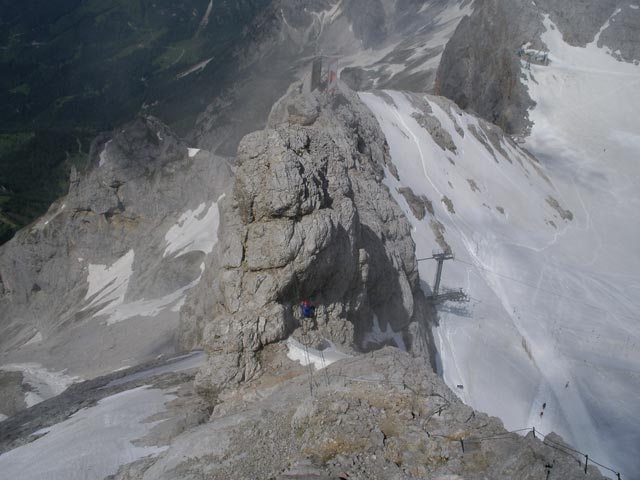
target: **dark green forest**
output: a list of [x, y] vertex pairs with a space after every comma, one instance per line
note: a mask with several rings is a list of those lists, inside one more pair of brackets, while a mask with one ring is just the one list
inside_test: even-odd
[[[84, 168], [92, 139], [100, 132], [108, 131], [140, 114], [155, 114], [180, 134], [186, 134], [193, 126], [198, 114], [203, 111], [226, 79], [232, 48], [250, 33], [250, 24], [269, 0], [212, 1], [206, 0], [84, 0], [28, 1], [0, 0], [0, 244], [9, 239], [15, 231], [46, 211], [51, 202], [67, 192], [69, 171], [72, 165]], [[181, 75], [208, 59], [207, 67], [189, 75]]]

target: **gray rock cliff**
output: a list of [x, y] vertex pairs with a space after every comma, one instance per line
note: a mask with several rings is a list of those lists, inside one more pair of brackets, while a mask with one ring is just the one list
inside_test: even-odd
[[[176, 242], [180, 242], [185, 212], [217, 208], [214, 203], [224, 191], [232, 174], [224, 160], [204, 152], [194, 153], [163, 124], [153, 117], [142, 117], [94, 143], [90, 166], [85, 174], [73, 173], [69, 194], [55, 203], [44, 217], [18, 233], [14, 239], [0, 248], [0, 275], [3, 287], [0, 292], [0, 365], [34, 363], [53, 371], [66, 370], [67, 375], [87, 378], [110, 371], [132, 362], [140, 362], [178, 349], [174, 338], [179, 325], [177, 309], [182, 295], [199, 279], [206, 252], [200, 246], [185, 244], [172, 251], [170, 231], [178, 231]], [[131, 305], [128, 309], [117, 310], [119, 305]], [[214, 230], [209, 244], [216, 243]]]
[[410, 348], [413, 341], [407, 327], [415, 320], [425, 325], [431, 315], [420, 288], [409, 223], [382, 183], [384, 162], [388, 161], [388, 147], [374, 118], [352, 92], [338, 90], [332, 93], [304, 92], [303, 84], [297, 84], [273, 109], [268, 129], [248, 135], [238, 149], [236, 179], [232, 196], [225, 200], [217, 254], [205, 273], [201, 286], [194, 290], [183, 310], [183, 317], [196, 317], [195, 323], [203, 327], [202, 342], [210, 357], [209, 365], [198, 377], [202, 389], [214, 394], [228, 385], [253, 378], [260, 372], [260, 351], [267, 345], [285, 339], [300, 326], [299, 303], [308, 299], [316, 308], [315, 327], [321, 336], [346, 350], [367, 348], [363, 340], [377, 320], [381, 329], [401, 333]]

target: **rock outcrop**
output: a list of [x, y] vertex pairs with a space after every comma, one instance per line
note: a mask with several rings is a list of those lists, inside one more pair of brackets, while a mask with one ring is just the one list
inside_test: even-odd
[[245, 136], [238, 150], [236, 178], [232, 196], [223, 203], [223, 216], [216, 256], [199, 287], [195, 289], [183, 311], [183, 317], [203, 327], [203, 344], [211, 356], [208, 367], [198, 376], [201, 389], [214, 395], [227, 385], [254, 378], [261, 368], [259, 357], [264, 346], [286, 339], [300, 324], [299, 303], [306, 299], [316, 307], [314, 328], [326, 339], [345, 349], [363, 350], [371, 345], [362, 341], [377, 321], [381, 330], [403, 338], [399, 347], [411, 347], [413, 339], [407, 328], [411, 322], [427, 322], [430, 314], [420, 288], [413, 242], [408, 222], [382, 182], [384, 164], [389, 161], [386, 142], [374, 118], [353, 93], [346, 91], [304, 93], [303, 84], [298, 84], [274, 107], [268, 129]]
[[114, 480], [213, 479], [342, 480], [399, 480], [424, 479], [453, 480], [490, 478], [498, 480], [554, 478], [595, 480], [603, 478], [594, 466], [589, 466], [587, 472], [558, 436], [551, 434], [544, 439], [531, 432], [525, 437], [505, 431], [500, 420], [472, 410], [461, 402], [434, 373], [425, 368], [424, 360], [389, 347], [332, 365], [315, 377], [314, 396], [309, 395], [309, 379], [304, 369], [283, 358], [282, 345], [271, 345], [265, 354], [277, 360], [278, 369], [267, 369], [261, 379], [237, 389], [215, 409], [209, 422], [185, 432], [173, 439], [168, 449], [158, 458], [148, 458], [122, 468]]

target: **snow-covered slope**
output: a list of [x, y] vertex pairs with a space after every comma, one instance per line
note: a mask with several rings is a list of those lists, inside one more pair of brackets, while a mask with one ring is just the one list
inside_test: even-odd
[[144, 458], [148, 461], [167, 449], [168, 438], [191, 426], [195, 426], [203, 413], [201, 404], [193, 393], [191, 385], [196, 371], [204, 362], [206, 355], [202, 352], [194, 352], [188, 355], [156, 361], [79, 384], [36, 407], [18, 413], [0, 425], [0, 479], [45, 479], [49, 480], [100, 479], [115, 474], [121, 466]]
[[176, 397], [167, 392], [142, 386], [136, 389], [125, 391], [103, 399], [95, 406], [81, 410], [64, 421], [52, 427], [36, 432], [38, 438], [30, 443], [10, 451], [0, 456], [1, 478], [42, 479], [96, 479], [115, 474], [120, 466], [148, 456], [156, 456], [168, 447], [149, 446], [133, 443], [150, 431], [158, 422], [150, 419], [165, 410], [165, 404]]
[[[575, 210], [579, 223], [549, 252], [556, 258], [555, 267], [571, 274], [567, 281], [555, 275], [555, 269], [544, 280], [549, 285], [583, 301], [579, 304], [562, 301], [555, 307], [559, 345], [565, 358], [561, 365], [576, 379], [576, 386], [598, 433], [592, 439], [599, 442], [615, 464], [625, 468], [629, 478], [637, 478], [640, 466], [637, 454], [640, 443], [640, 262], [638, 211], [640, 201], [640, 65], [616, 61], [614, 52], [597, 47], [600, 34], [585, 48], [571, 47], [564, 42], [558, 29], [546, 18], [542, 39], [550, 50], [551, 64], [547, 67], [532, 65], [526, 83], [537, 106], [529, 113], [534, 126], [526, 145], [546, 164], [563, 189], [567, 201]], [[618, 9], [600, 32], [606, 31], [610, 22], [622, 20]]]
[[[599, 461], [633, 473], [635, 460], [631, 454], [638, 442], [640, 407], [638, 400], [640, 361], [635, 344], [640, 335], [633, 311], [638, 282], [632, 271], [638, 255], [624, 267], [611, 261], [623, 252], [597, 256], [599, 238], [591, 230], [596, 212], [604, 216], [613, 205], [598, 205], [598, 195], [610, 195], [592, 181], [574, 183], [569, 169], [543, 166], [494, 127], [458, 109], [446, 100], [388, 91], [360, 95], [375, 114], [387, 136], [394, 165], [387, 173], [386, 182], [412, 222], [419, 257], [430, 257], [433, 249], [451, 247], [457, 259], [445, 265], [443, 284], [450, 288], [463, 288], [470, 298], [468, 303], [447, 302], [440, 306], [440, 324], [437, 330], [444, 379], [470, 406], [500, 417], [511, 430], [534, 426], [545, 433], [552, 430]], [[433, 260], [420, 263], [421, 278], [431, 280], [435, 269]], [[591, 197], [591, 213], [578, 199]], [[625, 189], [629, 184], [621, 173], [618, 186]], [[610, 235], [617, 236], [618, 229], [609, 224]], [[626, 244], [630, 256], [636, 247]]]

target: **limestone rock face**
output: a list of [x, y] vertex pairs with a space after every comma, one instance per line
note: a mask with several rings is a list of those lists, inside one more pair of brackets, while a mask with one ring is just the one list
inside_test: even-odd
[[[412, 337], [405, 331], [413, 320], [425, 321], [428, 313], [420, 288], [409, 223], [382, 183], [387, 146], [374, 118], [352, 93], [339, 91], [329, 94], [304, 92], [300, 83], [273, 110], [268, 129], [245, 136], [238, 149], [236, 179], [232, 196], [222, 207], [223, 215], [217, 254], [203, 281], [211, 295], [204, 295], [201, 288], [195, 289], [182, 314], [194, 316], [204, 325], [203, 343], [211, 356], [208, 367], [201, 372], [198, 380], [202, 389], [216, 393], [229, 382], [238, 382], [253, 378], [261, 368], [257, 357], [264, 346], [287, 338], [300, 324], [299, 303], [305, 299], [316, 307], [315, 326], [322, 336], [345, 349], [364, 349], [363, 338], [377, 319], [382, 330], [404, 331], [409, 345]], [[301, 111], [317, 111], [318, 117], [310, 126], [297, 115]]]

